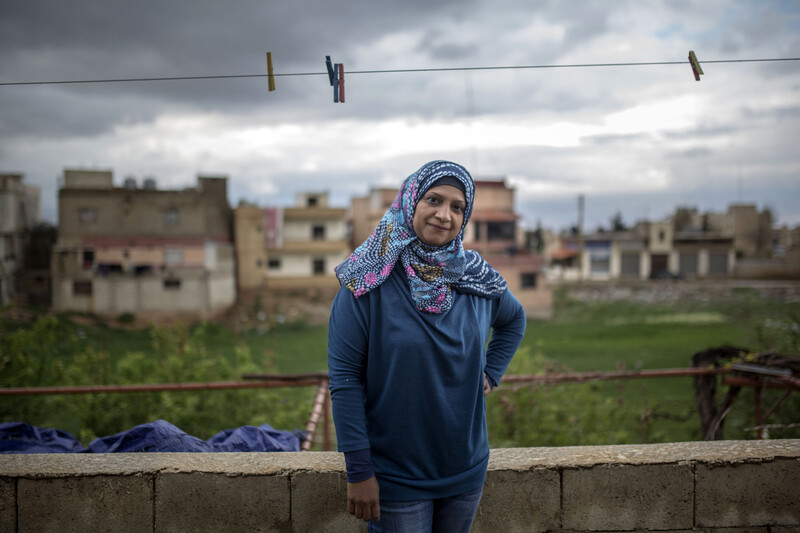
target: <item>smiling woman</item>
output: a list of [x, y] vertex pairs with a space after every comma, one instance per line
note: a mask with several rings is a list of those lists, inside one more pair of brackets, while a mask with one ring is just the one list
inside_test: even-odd
[[391, 206], [369, 238], [335, 269], [342, 286], [333, 303], [329, 327], [328, 358], [332, 403], [339, 450], [346, 455], [349, 513], [369, 522], [368, 531], [469, 531], [481, 496], [489, 453], [484, 398], [499, 382], [525, 333], [525, 312], [507, 288], [505, 281], [478, 253], [462, 248], [463, 231], [472, 211], [475, 184], [466, 169], [449, 161], [432, 161], [406, 179]]
[[[429, 246], [441, 246], [453, 240], [462, 229], [466, 204], [463, 188], [459, 182], [458, 186], [443, 184], [429, 189], [417, 205], [413, 220], [413, 227], [419, 239]], [[446, 178], [442, 178], [438, 183], [444, 183]]]

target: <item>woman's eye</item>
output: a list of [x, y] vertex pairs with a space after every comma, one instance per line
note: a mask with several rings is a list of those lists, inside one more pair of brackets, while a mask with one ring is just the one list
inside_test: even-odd
[[452, 207], [454, 211], [460, 213], [464, 211], [464, 207], [460, 205], [456, 205]]

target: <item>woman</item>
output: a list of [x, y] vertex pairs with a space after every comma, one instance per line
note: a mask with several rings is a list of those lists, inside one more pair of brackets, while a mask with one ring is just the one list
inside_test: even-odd
[[525, 332], [525, 315], [521, 305], [507, 289], [505, 280], [475, 252], [463, 249], [463, 233], [473, 208], [474, 183], [466, 169], [449, 161], [432, 161], [404, 180], [395, 200], [369, 238], [335, 269], [341, 288], [332, 306], [329, 328], [328, 357], [331, 396], [339, 450], [346, 455], [348, 512], [368, 522], [368, 531], [469, 531], [480, 500], [489, 457], [484, 396], [500, 381]]

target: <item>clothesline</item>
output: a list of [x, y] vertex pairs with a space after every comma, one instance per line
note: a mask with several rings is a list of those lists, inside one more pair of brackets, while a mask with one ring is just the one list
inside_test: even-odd
[[[463, 71], [518, 70], [531, 69], [584, 68], [611, 67], [629, 67], [675, 65], [686, 65], [687, 61], [642, 62], [564, 64], [538, 65], [496, 66], [421, 68], [360, 70], [347, 71], [347, 76], [366, 74], [394, 74]], [[246, 78], [263, 78], [268, 76], [267, 72], [254, 74], [220, 75], [121, 78], [109, 79], [57, 80], [45, 81], [34, 81], [0, 82], [0, 86], [43, 85], [142, 82], [192, 80], [237, 79]], [[787, 58], [729, 59], [700, 61], [703, 64], [736, 63], [799, 61], [800, 57]], [[273, 77], [325, 76], [329, 76], [327, 71], [315, 72], [273, 73]]]

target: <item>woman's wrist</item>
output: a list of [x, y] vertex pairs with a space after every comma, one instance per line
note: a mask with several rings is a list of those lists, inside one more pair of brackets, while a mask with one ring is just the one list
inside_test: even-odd
[[347, 479], [348, 483], [356, 483], [364, 481], [374, 476], [374, 470], [369, 447], [365, 449], [347, 452], [344, 452], [346, 467]]

